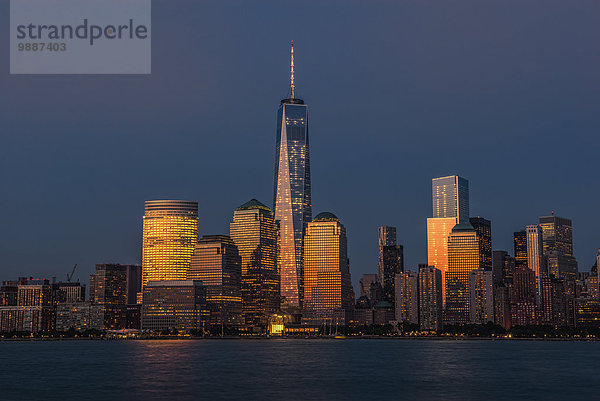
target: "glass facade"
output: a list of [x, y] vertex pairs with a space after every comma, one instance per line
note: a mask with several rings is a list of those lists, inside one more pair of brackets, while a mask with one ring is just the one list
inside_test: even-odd
[[514, 232], [513, 237], [514, 244], [515, 264], [515, 268], [522, 268], [527, 267], [527, 235], [525, 230], [520, 230], [522, 231]]
[[553, 216], [539, 217], [539, 224], [542, 230], [543, 244], [544, 255], [548, 263], [548, 273], [557, 278], [562, 278], [574, 280], [578, 270], [577, 262], [573, 254], [572, 229], [572, 223], [570, 219]]
[[145, 214], [143, 218], [142, 263], [142, 287], [149, 281], [174, 280], [185, 280], [190, 263], [191, 257], [198, 239], [198, 202], [170, 200], [145, 201]]
[[448, 269], [448, 237], [455, 225], [457, 225], [457, 218], [453, 217], [447, 218], [427, 218], [427, 225], [428, 257], [428, 265], [433, 266], [442, 272], [442, 295], [443, 301], [445, 304], [446, 294], [446, 277], [445, 275]]
[[404, 271], [404, 266], [403, 247], [396, 244], [396, 227], [382, 226], [378, 228], [379, 245], [378, 254], [378, 276], [383, 294], [383, 299], [393, 304], [395, 303], [395, 279], [396, 275]]
[[278, 112], [277, 128], [274, 200], [275, 220], [279, 223], [280, 231], [280, 254], [281, 295], [283, 303], [291, 306], [298, 307], [302, 306], [303, 290], [303, 236], [307, 223], [311, 221], [312, 214], [309, 143], [308, 126], [308, 107], [299, 99], [283, 99]]
[[485, 270], [493, 270], [492, 259], [492, 244], [491, 225], [491, 221], [481, 217], [473, 217], [469, 219], [470, 223], [476, 231], [478, 235], [479, 242], [480, 248], [480, 255], [481, 259], [480, 263], [480, 267]]
[[443, 323], [442, 283], [442, 272], [434, 267], [422, 264], [419, 267], [418, 279], [419, 283], [419, 317], [420, 329], [423, 331], [438, 331], [442, 329]]
[[237, 246], [241, 257], [243, 314], [245, 324], [263, 333], [267, 327], [270, 317], [279, 311], [280, 303], [279, 273], [277, 263], [277, 228], [271, 210], [257, 200], [253, 199], [235, 210], [233, 220], [230, 224], [230, 236]]
[[464, 223], [468, 222], [469, 216], [469, 181], [463, 178], [455, 175], [446, 177], [434, 178], [432, 182], [433, 214], [433, 218], [441, 218], [456, 217], [459, 223]]
[[547, 275], [546, 266], [544, 262], [543, 251], [542, 231], [539, 225], [530, 225], [526, 227], [527, 243], [527, 267], [534, 271], [536, 279], [536, 295], [537, 303], [539, 304], [541, 293], [541, 277]]

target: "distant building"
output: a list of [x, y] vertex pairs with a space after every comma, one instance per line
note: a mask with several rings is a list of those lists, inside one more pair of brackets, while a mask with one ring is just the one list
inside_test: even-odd
[[440, 270], [422, 263], [419, 267], [418, 279], [419, 301], [419, 322], [421, 331], [438, 331], [442, 329], [443, 323], [442, 285], [442, 274]]
[[578, 269], [576, 260], [573, 255], [572, 228], [572, 223], [570, 219], [560, 217], [552, 215], [539, 218], [539, 225], [542, 230], [544, 255], [548, 264], [548, 273], [557, 278], [564, 278], [568, 280], [574, 280]]
[[85, 301], [86, 294], [86, 286], [78, 282], [59, 282], [52, 284], [54, 302], [55, 304], [66, 303], [81, 302]]
[[395, 318], [394, 312], [394, 308], [392, 304], [386, 301], [381, 301], [373, 306], [373, 324], [380, 325], [390, 324]]
[[536, 294], [535, 279], [535, 274], [532, 269], [520, 267], [522, 268], [516, 268], [514, 273], [510, 296], [511, 300], [511, 322], [513, 326], [518, 325], [529, 325], [536, 324], [536, 309], [535, 298]]
[[492, 259], [493, 257], [493, 267], [492, 269], [493, 273], [493, 277], [495, 285], [500, 285], [504, 283], [510, 283], [512, 280], [512, 275], [515, 268], [515, 262], [514, 258], [509, 255], [506, 251], [501, 250], [493, 251]]
[[600, 300], [596, 298], [585, 297], [575, 298], [575, 327], [589, 327], [600, 328]]
[[152, 281], [147, 283], [143, 291], [143, 299], [141, 317], [141, 329], [156, 331], [160, 330], [175, 329], [182, 331], [197, 330], [208, 330], [208, 320], [210, 316], [210, 312], [206, 304], [206, 295], [201, 282], [196, 280], [174, 280], [170, 281]]
[[502, 326], [506, 330], [510, 329], [511, 325], [511, 313], [510, 292], [509, 287], [504, 284], [501, 284], [494, 287], [494, 302], [495, 320], [495, 324]]
[[547, 276], [547, 272], [544, 258], [542, 238], [542, 228], [538, 225], [529, 225], [526, 227], [527, 239], [527, 267], [534, 271], [536, 279], [536, 295], [537, 303], [540, 304], [541, 290], [541, 278]]
[[69, 302], [61, 303], [57, 306], [56, 313], [56, 331], [67, 331], [71, 329], [79, 331], [92, 330], [92, 329], [101, 330], [104, 328], [103, 313], [103, 306], [99, 304], [95, 304], [91, 302]]
[[304, 239], [304, 307], [303, 322], [310, 324], [319, 324], [327, 321], [343, 325], [350, 321], [354, 304], [354, 295], [351, 283], [347, 253], [347, 240], [345, 227], [334, 214], [326, 212], [318, 214], [308, 226]]
[[127, 328], [127, 301], [128, 297], [127, 290], [127, 269], [126, 265], [114, 264], [97, 264], [95, 273], [90, 276], [90, 301], [102, 307], [102, 315], [103, 329], [111, 330]]
[[481, 217], [472, 217], [468, 220], [477, 233], [479, 245], [480, 264], [480, 268], [487, 271], [492, 271], [493, 267], [492, 262], [492, 244], [491, 225], [491, 221]]
[[359, 282], [360, 284], [360, 297], [366, 297], [370, 300], [372, 298], [371, 293], [371, 286], [372, 284], [377, 282], [378, 279], [377, 274], [363, 274], [363, 275]]
[[527, 234], [525, 230], [520, 230], [522, 231], [514, 232], [513, 242], [514, 241], [515, 266], [515, 268], [520, 268], [527, 267], [528, 256], [527, 255]]
[[241, 288], [242, 272], [241, 259], [238, 248], [229, 236], [221, 235], [205, 235], [198, 242], [195, 248], [187, 276], [188, 280], [201, 280], [206, 296], [206, 302], [210, 311], [210, 325], [221, 325], [239, 327], [243, 324], [242, 317], [242, 295]]
[[280, 286], [277, 262], [277, 242], [278, 231], [271, 210], [255, 198], [235, 209], [230, 228], [230, 236], [238, 248], [241, 260], [242, 281], [241, 285], [242, 297], [242, 312], [245, 324], [257, 332], [266, 332], [270, 317], [278, 313], [280, 306]]
[[130, 305], [138, 304], [138, 294], [140, 294], [142, 290], [142, 266], [136, 265], [125, 265], [126, 269], [127, 279], [127, 304]]
[[419, 294], [418, 289], [418, 277], [417, 273], [410, 271], [405, 271], [396, 275], [395, 280], [395, 320], [400, 323], [407, 322], [415, 324], [419, 324], [419, 318], [418, 314], [419, 308], [418, 298]]
[[23, 331], [35, 333], [54, 331], [55, 327], [55, 311], [53, 303], [52, 290], [49, 280], [19, 279], [17, 283], [17, 304], [10, 306], [0, 306], [0, 332]]
[[145, 213], [143, 219], [142, 257], [142, 286], [149, 281], [172, 280], [185, 280], [193, 252], [198, 239], [198, 202], [175, 200], [154, 200], [145, 202]]
[[382, 226], [377, 230], [379, 231], [378, 252], [378, 277], [383, 293], [383, 299], [391, 303], [395, 302], [395, 275], [403, 272], [404, 268], [403, 247], [396, 244], [396, 227]]
[[17, 306], [18, 292], [18, 286], [23, 285], [27, 283], [27, 278], [21, 277], [17, 280], [3, 281], [0, 290], [0, 306]]
[[494, 301], [493, 288], [493, 275], [491, 270], [476, 269], [470, 272], [469, 294], [470, 298], [469, 307], [469, 322], [473, 324], [484, 324], [495, 321]]

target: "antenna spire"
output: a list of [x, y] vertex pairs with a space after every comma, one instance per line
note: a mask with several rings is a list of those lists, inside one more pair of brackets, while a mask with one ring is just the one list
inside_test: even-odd
[[291, 93], [290, 97], [293, 101], [295, 95], [294, 74], [294, 44], [292, 39], [291, 44], [291, 61], [290, 68], [291, 66], [290, 75], [290, 85]]

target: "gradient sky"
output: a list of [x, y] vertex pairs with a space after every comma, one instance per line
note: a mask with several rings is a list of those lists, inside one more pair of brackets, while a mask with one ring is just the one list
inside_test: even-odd
[[[407, 269], [426, 261], [426, 218], [431, 216], [431, 178], [458, 173], [471, 181], [471, 213], [492, 220], [493, 248], [512, 251], [512, 233], [552, 212], [573, 219], [575, 251], [580, 271], [589, 271], [600, 243], [599, 227], [600, 75], [600, 3], [596, 1], [358, 1], [282, 2], [153, 0], [153, 73], [148, 76], [9, 76], [8, 35], [0, 43], [4, 61], [0, 66], [0, 280], [28, 276], [64, 278], [76, 262], [79, 266], [76, 276], [86, 283], [97, 262], [140, 263], [143, 202], [149, 199], [186, 199], [199, 201], [200, 234], [228, 233], [233, 209], [253, 197], [272, 205], [277, 106], [288, 90], [289, 42], [294, 39], [297, 94], [309, 104], [313, 215], [325, 210], [335, 213], [347, 227], [352, 278], [356, 289], [360, 275], [377, 270], [377, 225], [397, 225], [399, 243], [404, 245]], [[9, 1], [0, 3], [0, 26], [8, 27]]]

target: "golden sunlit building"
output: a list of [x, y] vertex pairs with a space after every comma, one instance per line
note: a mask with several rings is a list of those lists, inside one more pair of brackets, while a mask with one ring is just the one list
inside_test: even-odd
[[230, 236], [238, 248], [241, 259], [243, 315], [245, 324], [254, 331], [265, 332], [269, 323], [270, 317], [279, 311], [280, 301], [279, 276], [277, 262], [277, 228], [271, 210], [255, 198], [235, 209], [232, 222], [230, 224]]
[[305, 237], [304, 264], [304, 271], [305, 297], [303, 322], [310, 324], [330, 323], [344, 325], [350, 320], [354, 300], [354, 296], [350, 278], [349, 265], [347, 255], [347, 240], [345, 228], [334, 214], [325, 212], [318, 215], [308, 225]]
[[458, 218], [451, 217], [447, 218], [427, 218], [427, 225], [428, 259], [428, 265], [433, 266], [442, 272], [442, 297], [444, 304], [446, 299], [445, 290], [445, 275], [448, 270], [448, 238], [454, 226], [458, 224], [457, 219]]
[[145, 202], [145, 214], [143, 218], [142, 271], [142, 288], [149, 281], [176, 280], [185, 280], [193, 252], [198, 239], [198, 202], [175, 200], [154, 200]]

